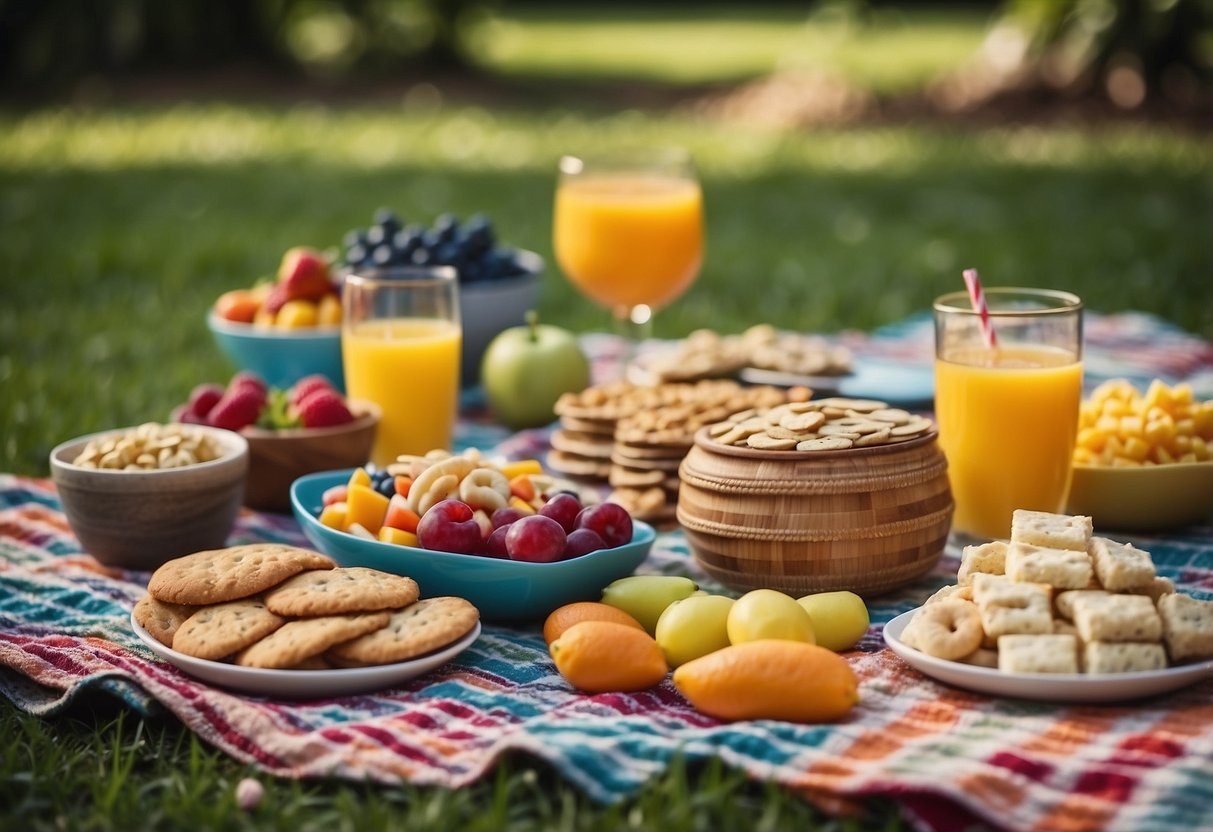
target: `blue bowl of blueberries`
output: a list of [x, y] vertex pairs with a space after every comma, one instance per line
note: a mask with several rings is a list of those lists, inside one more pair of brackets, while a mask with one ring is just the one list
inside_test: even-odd
[[544, 260], [536, 253], [503, 245], [498, 240], [491, 219], [483, 214], [476, 214], [462, 222], [450, 212], [440, 215], [428, 227], [419, 223], [405, 223], [392, 209], [380, 208], [374, 215], [370, 228], [351, 230], [343, 238], [343, 260], [347, 269], [368, 269], [401, 266], [451, 265], [459, 274], [463, 336], [461, 380], [464, 387], [478, 384], [482, 356], [491, 340], [504, 329], [524, 324], [526, 312], [537, 305], [540, 278], [544, 268]]

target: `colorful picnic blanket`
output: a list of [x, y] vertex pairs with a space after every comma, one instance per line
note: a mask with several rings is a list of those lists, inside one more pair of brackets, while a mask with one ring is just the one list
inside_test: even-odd
[[[775, 721], [720, 722], [694, 711], [667, 681], [641, 694], [589, 696], [575, 693], [554, 670], [538, 627], [486, 626], [479, 640], [445, 667], [391, 690], [336, 699], [279, 701], [237, 694], [196, 681], [153, 655], [129, 630], [129, 610], [145, 590], [147, 574], [108, 569], [79, 549], [48, 480], [0, 475], [0, 692], [29, 713], [53, 714], [77, 697], [106, 692], [144, 713], [166, 708], [207, 742], [272, 774], [289, 777], [335, 777], [459, 787], [489, 772], [501, 755], [516, 750], [543, 759], [597, 801], [614, 801], [635, 793], [677, 759], [718, 758], [755, 778], [783, 783], [831, 810], [843, 810], [872, 795], [894, 798], [926, 829], [955, 829], [973, 817], [1009, 829], [1189, 830], [1213, 827], [1213, 679], [1156, 698], [1114, 705], [1066, 706], [974, 694], [935, 682], [904, 664], [882, 644], [881, 625], [955, 579], [957, 551], [950, 548], [931, 575], [870, 605], [874, 625], [848, 658], [861, 680], [862, 702], [847, 719], [833, 725], [804, 726]], [[1152, 553], [1160, 571], [1193, 596], [1213, 599], [1213, 528], [1203, 526], [1156, 538], [1126, 537]], [[545, 448], [545, 430], [511, 435], [472, 420], [460, 424], [459, 442], [522, 456]], [[662, 533], [640, 572], [687, 574], [712, 589], [712, 582], [696, 567], [680, 532]], [[275, 541], [305, 544], [294, 519], [245, 511], [229, 542]], [[1134, 357], [1144, 367], [1152, 339]], [[880, 350], [906, 343], [893, 334]]]

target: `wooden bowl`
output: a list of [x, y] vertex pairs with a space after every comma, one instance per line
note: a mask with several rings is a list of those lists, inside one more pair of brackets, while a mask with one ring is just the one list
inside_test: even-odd
[[368, 461], [381, 414], [379, 406], [367, 401], [348, 400], [348, 405], [356, 417], [353, 422], [331, 428], [272, 430], [246, 428], [241, 432], [249, 444], [249, 468], [245, 491], [244, 504], [252, 509], [290, 513], [290, 486], [294, 480], [306, 474], [362, 466]]
[[947, 540], [954, 506], [947, 477], [947, 463], [933, 432], [904, 443], [827, 452], [767, 451], [721, 445], [701, 429], [681, 467], [677, 514], [696, 560], [713, 578], [738, 591], [769, 587], [794, 595], [846, 589], [868, 597], [892, 590], [925, 574], [937, 563]]
[[239, 513], [248, 463], [248, 442], [239, 434], [213, 427], [190, 425], [191, 429], [207, 433], [225, 452], [213, 461], [160, 470], [131, 470], [83, 468], [72, 463], [92, 438], [125, 433], [130, 429], [110, 430], [70, 440], [55, 447], [50, 454], [50, 468], [68, 522], [85, 551], [109, 566], [150, 571], [170, 559], [197, 551], [223, 547]]

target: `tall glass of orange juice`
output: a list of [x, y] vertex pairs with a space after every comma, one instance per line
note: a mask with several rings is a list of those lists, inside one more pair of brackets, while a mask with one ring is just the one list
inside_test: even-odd
[[940, 442], [947, 458], [955, 508], [953, 531], [980, 538], [1007, 538], [1014, 509], [1062, 512], [1067, 496], [1082, 390], [1082, 303], [1076, 295], [1051, 290], [990, 288], [984, 291], [997, 346], [987, 347], [979, 317], [965, 291], [944, 295], [934, 302], [936, 352], [935, 375], [935, 404]]
[[704, 256], [703, 197], [689, 153], [680, 149], [651, 149], [601, 157], [566, 156], [561, 159], [555, 199], [553, 238], [556, 258], [567, 277], [583, 294], [611, 311], [625, 333], [634, 339], [648, 333], [653, 313], [680, 297], [697, 277]]
[[431, 267], [370, 269], [346, 275], [343, 291], [342, 353], [346, 391], [350, 398], [371, 400], [383, 409], [372, 452], [372, 460], [377, 467], [385, 467], [402, 454], [422, 455], [433, 449], [450, 449], [455, 420], [460, 379], [461, 329], [457, 271], [448, 265]]

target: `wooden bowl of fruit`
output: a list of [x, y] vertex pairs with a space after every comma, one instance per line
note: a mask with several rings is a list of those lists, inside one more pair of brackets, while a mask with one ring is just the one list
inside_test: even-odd
[[324, 374], [339, 390], [343, 385], [340, 339], [341, 306], [340, 279], [333, 274], [329, 264], [319, 252], [309, 248], [292, 248], [284, 255], [275, 280], [266, 280], [251, 288], [230, 290], [219, 297], [207, 317], [208, 327], [221, 350], [237, 368], [255, 373], [272, 385], [286, 387], [309, 375]]
[[198, 385], [187, 403], [173, 412], [176, 421], [197, 422], [238, 432], [247, 440], [249, 462], [243, 504], [261, 511], [290, 512], [290, 486], [295, 479], [314, 472], [361, 465], [368, 460], [381, 414], [379, 407], [371, 402], [345, 399], [324, 376], [308, 376], [286, 389], [272, 387], [248, 371], [236, 374], [226, 388], [213, 384]]

